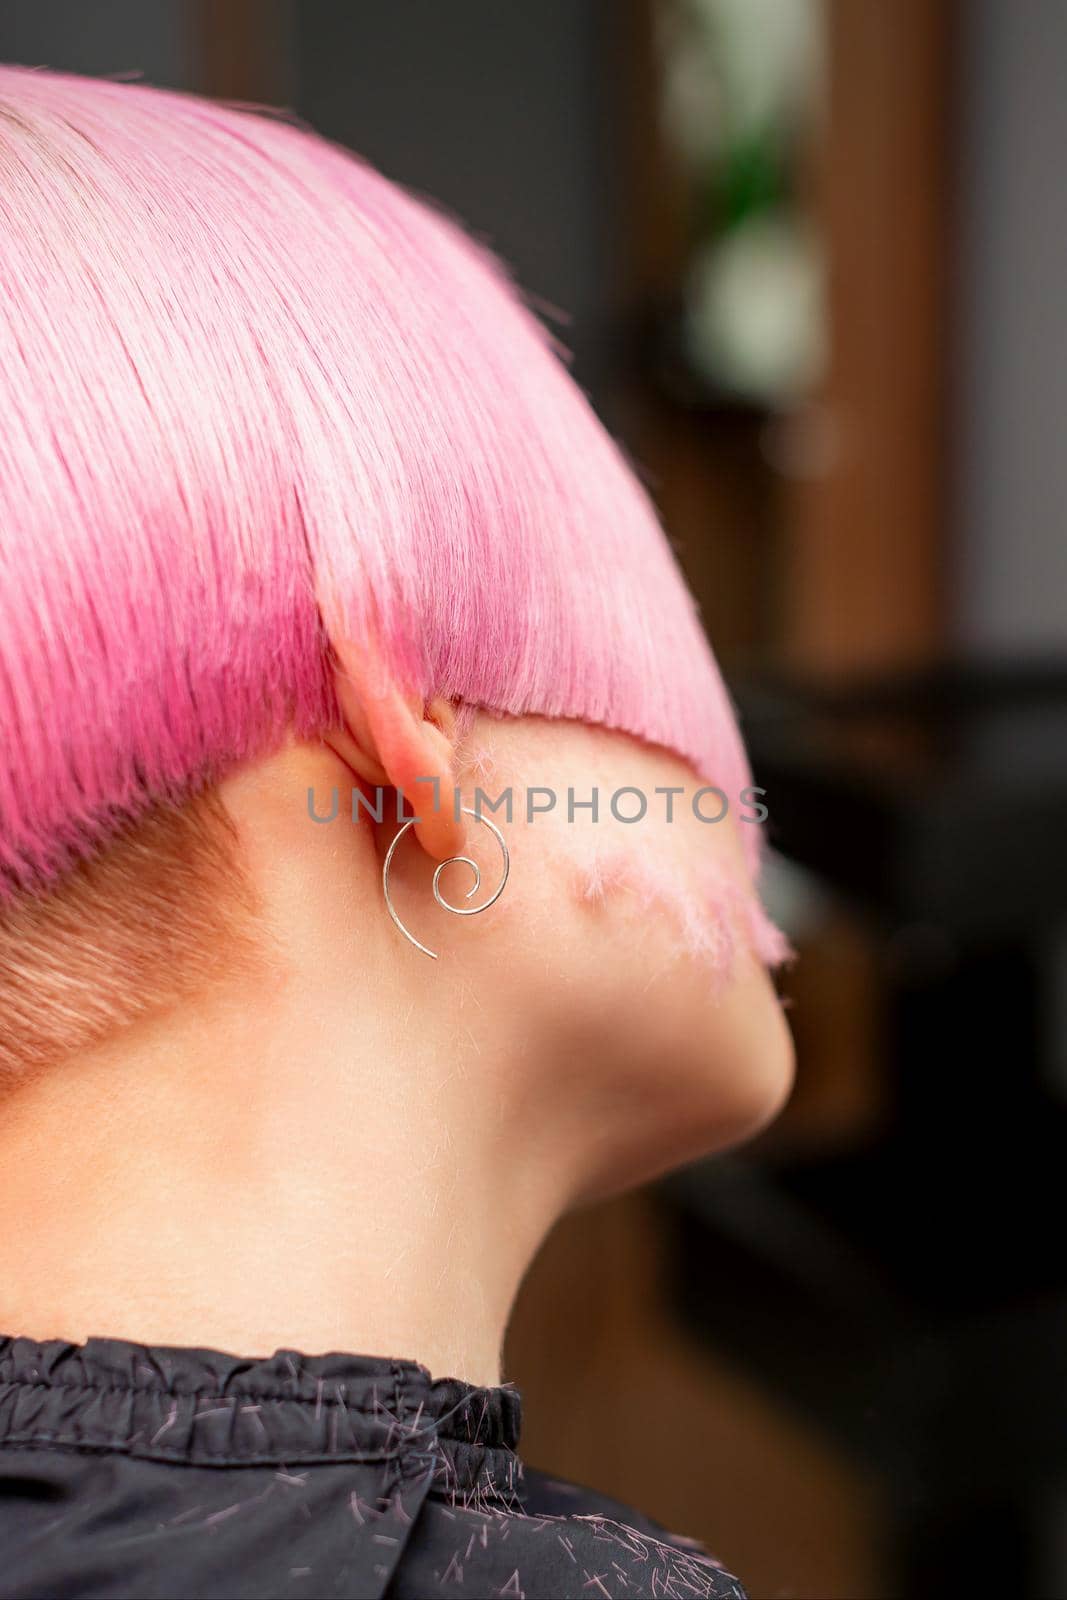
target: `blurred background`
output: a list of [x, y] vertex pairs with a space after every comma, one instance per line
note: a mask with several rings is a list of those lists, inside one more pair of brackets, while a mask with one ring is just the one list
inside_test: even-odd
[[1061, 306], [1067, 275], [1067, 3], [1063, 0], [378, 0], [8, 0], [0, 9], [0, 59], [146, 80], [289, 109], [415, 189], [435, 196], [496, 248], [572, 350], [576, 375], [652, 486], [739, 706], [772, 821], [767, 896], [800, 957], [784, 980], [800, 1057], [797, 1090], [786, 1115], [753, 1147], [561, 1225], [526, 1284], [509, 1340], [508, 1374], [525, 1392], [527, 1459], [626, 1499], [709, 1544], [760, 1597], [1067, 1596], [1067, 1255], [1061, 1243], [1067, 1149], [1067, 805], [1067, 322]]

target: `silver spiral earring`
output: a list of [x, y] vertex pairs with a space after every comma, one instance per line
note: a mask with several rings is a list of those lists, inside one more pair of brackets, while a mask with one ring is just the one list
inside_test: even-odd
[[[490, 829], [496, 838], [502, 852], [503, 870], [500, 882], [491, 896], [481, 905], [466, 907], [453, 905], [444, 898], [439, 886], [440, 877], [445, 869], [454, 864], [464, 864], [471, 868], [475, 881], [465, 897], [469, 899], [477, 893], [481, 884], [481, 871], [469, 856], [457, 855], [438, 864], [433, 875], [432, 888], [435, 901], [444, 909], [459, 916], [472, 916], [485, 911], [498, 900], [506, 885], [510, 868], [509, 851], [503, 835], [497, 825], [474, 808], [463, 806], [461, 811], [474, 817]], [[404, 823], [393, 838], [383, 862], [382, 879], [384, 898], [391, 917], [397, 928], [414, 946], [432, 959], [438, 959], [437, 954], [420, 942], [402, 922], [392, 902], [389, 884], [389, 871], [394, 854], [403, 836], [414, 826], [417, 819], [413, 818]]]

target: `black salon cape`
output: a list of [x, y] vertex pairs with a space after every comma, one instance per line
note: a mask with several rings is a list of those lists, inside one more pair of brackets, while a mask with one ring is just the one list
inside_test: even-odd
[[744, 1597], [743, 1588], [700, 1548], [608, 1499], [525, 1469], [516, 1455], [521, 1405], [516, 1391], [437, 1380], [416, 1363], [338, 1354], [310, 1357], [282, 1349], [267, 1359], [248, 1359], [204, 1349], [150, 1347], [106, 1338], [75, 1344], [0, 1337], [0, 1595], [11, 1600], [60, 1600], [64, 1597], [178, 1597], [390, 1597], [419, 1600], [434, 1596], [562, 1600], [566, 1597]]

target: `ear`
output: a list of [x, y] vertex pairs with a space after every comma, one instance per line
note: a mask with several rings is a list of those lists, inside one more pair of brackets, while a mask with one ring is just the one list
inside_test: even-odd
[[425, 705], [418, 697], [403, 693], [385, 668], [375, 647], [337, 638], [333, 642], [337, 663], [335, 685], [346, 728], [329, 734], [326, 740], [358, 776], [371, 786], [391, 785], [404, 795], [406, 813], [418, 816], [414, 831], [421, 845], [434, 859], [443, 860], [461, 852], [466, 831], [461, 817], [456, 819], [454, 772], [456, 721], [452, 705], [440, 697]]

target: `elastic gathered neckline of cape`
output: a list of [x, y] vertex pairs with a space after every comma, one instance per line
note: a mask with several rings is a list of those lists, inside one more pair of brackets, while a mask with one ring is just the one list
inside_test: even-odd
[[427, 1367], [414, 1360], [334, 1351], [313, 1356], [282, 1346], [269, 1356], [248, 1357], [207, 1347], [153, 1345], [99, 1335], [80, 1342], [0, 1336], [0, 1389], [71, 1396], [78, 1391], [89, 1401], [148, 1399], [197, 1402], [196, 1418], [210, 1416], [202, 1404], [213, 1401], [224, 1410], [243, 1402], [267, 1402], [272, 1414], [289, 1410], [317, 1423], [343, 1413], [346, 1425], [350, 1416], [406, 1433], [424, 1426], [440, 1437], [468, 1445], [515, 1450], [521, 1429], [521, 1395], [510, 1385], [478, 1386], [456, 1378], [434, 1378]]

